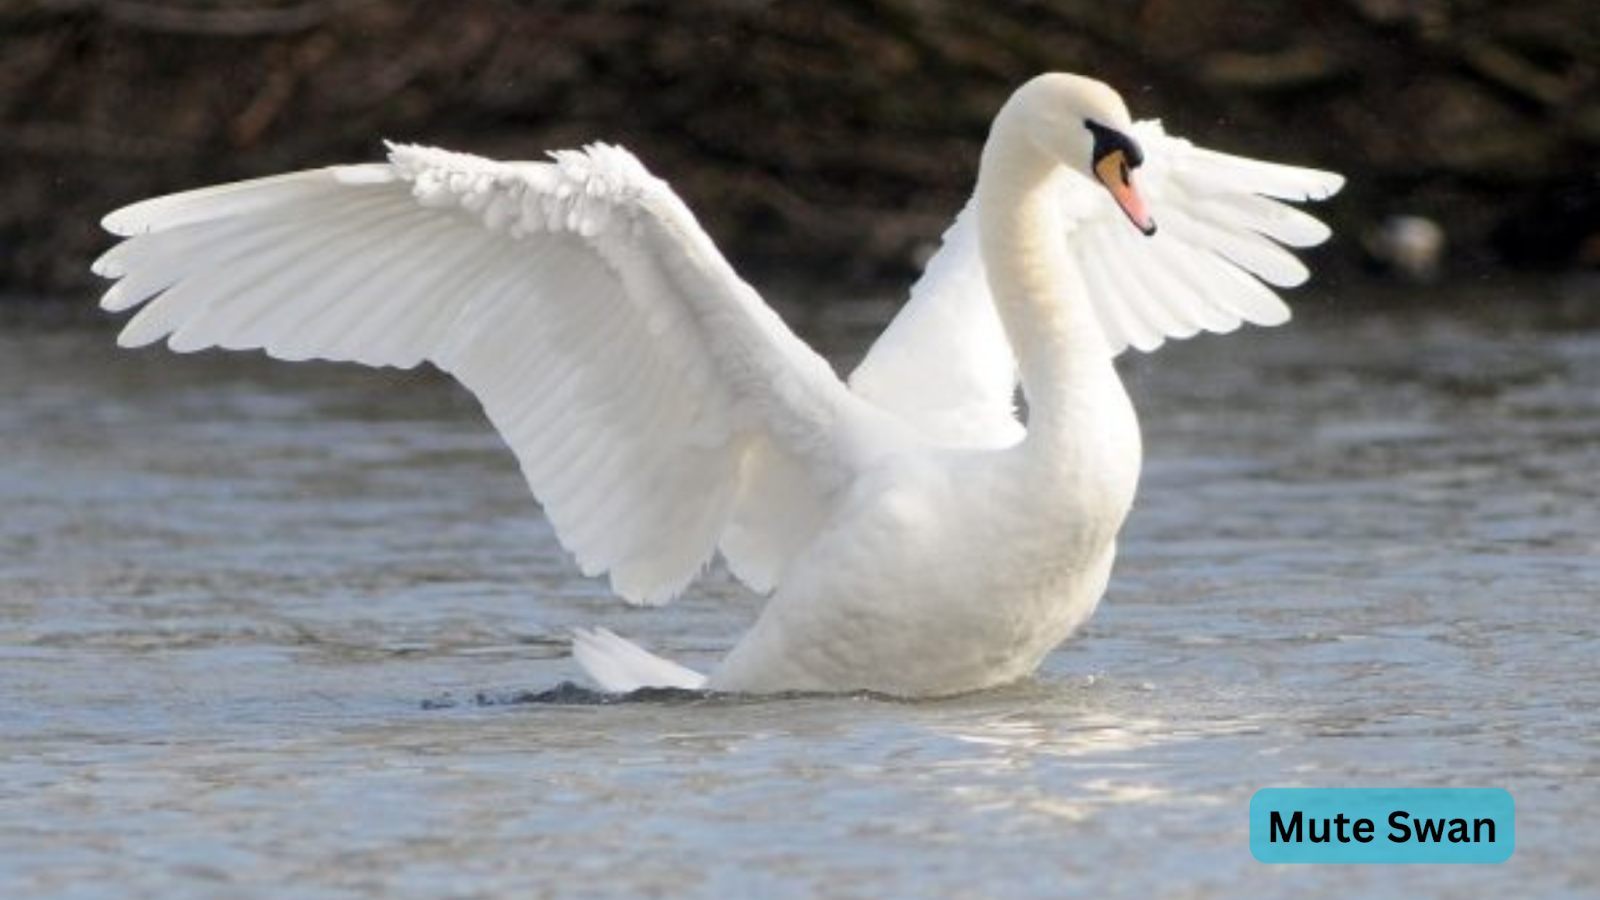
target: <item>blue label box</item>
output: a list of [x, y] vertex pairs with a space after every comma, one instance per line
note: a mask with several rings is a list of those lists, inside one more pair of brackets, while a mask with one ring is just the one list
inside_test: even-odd
[[1250, 801], [1250, 850], [1257, 860], [1266, 863], [1501, 863], [1512, 857], [1515, 846], [1515, 803], [1509, 792], [1496, 788], [1268, 788], [1257, 791]]

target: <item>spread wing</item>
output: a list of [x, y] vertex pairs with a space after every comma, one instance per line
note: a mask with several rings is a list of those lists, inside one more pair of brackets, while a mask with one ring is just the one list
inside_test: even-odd
[[541, 163], [504, 163], [428, 148], [392, 145], [388, 163], [315, 170], [153, 199], [110, 214], [104, 227], [127, 238], [96, 262], [97, 273], [119, 279], [101, 301], [108, 311], [141, 307], [118, 339], [127, 347], [165, 339], [174, 351], [258, 348], [283, 359], [318, 358], [406, 368], [428, 360], [472, 390], [514, 453], [561, 540], [588, 574], [609, 573], [616, 592], [635, 602], [662, 602], [678, 593], [709, 559], [741, 503], [746, 518], [785, 517], [784, 508], [749, 509], [743, 498], [747, 454], [778, 454], [796, 474], [800, 512], [813, 521], [880, 435], [881, 414], [850, 395], [825, 361], [805, 346], [731, 269], [679, 199], [625, 150], [597, 145]]
[[[1328, 239], [1329, 228], [1287, 203], [1325, 199], [1341, 189], [1343, 177], [1329, 172], [1268, 163], [1203, 149], [1165, 133], [1158, 121], [1133, 126], [1146, 160], [1137, 177], [1160, 231], [1148, 239], [1131, 226], [1104, 189], [1084, 179], [1064, 179], [1061, 200], [1066, 225], [1061, 245], [1081, 273], [1111, 349], [1152, 351], [1170, 338], [1187, 338], [1202, 331], [1229, 332], [1246, 322], [1272, 326], [1288, 320], [1289, 310], [1272, 289], [1300, 285], [1309, 274], [1288, 248], [1309, 247]], [[1012, 408], [1016, 382], [1015, 361], [993, 307], [978, 251], [977, 225], [969, 204], [950, 228], [906, 306], [849, 379], [854, 391], [910, 419], [935, 440], [964, 445], [1002, 445], [1021, 436]]]

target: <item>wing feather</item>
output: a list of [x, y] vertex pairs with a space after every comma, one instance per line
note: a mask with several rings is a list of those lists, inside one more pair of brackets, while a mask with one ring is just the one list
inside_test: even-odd
[[1169, 307], [1166, 301], [1154, 293], [1146, 273], [1141, 269], [1119, 263], [1124, 254], [1126, 237], [1104, 224], [1085, 231], [1082, 255], [1092, 257], [1099, 263], [1086, 268], [1096, 273], [1101, 288], [1092, 295], [1118, 297], [1120, 302], [1099, 307], [1110, 317], [1114, 313], [1123, 320], [1132, 321], [1136, 335], [1125, 342], [1146, 353], [1158, 348], [1168, 337], [1188, 337], [1196, 332], [1191, 317]]
[[1237, 329], [1244, 321], [1238, 313], [1230, 309], [1225, 298], [1212, 296], [1211, 285], [1205, 275], [1205, 266], [1210, 264], [1205, 252], [1174, 242], [1165, 242], [1150, 248], [1154, 264], [1142, 270], [1153, 291], [1186, 316], [1198, 330], [1216, 333], [1228, 333]]
[[1116, 282], [1122, 259], [1114, 254], [1109, 260], [1105, 258], [1106, 251], [1096, 249], [1098, 245], [1112, 242], [1098, 230], [1085, 229], [1078, 237], [1077, 247], [1081, 248], [1081, 256], [1092, 263], [1081, 268], [1085, 286], [1090, 297], [1118, 296], [1120, 303], [1097, 305], [1096, 310], [1101, 327], [1109, 343], [1114, 349], [1130, 346], [1142, 351], [1149, 351], [1158, 347], [1162, 340], [1161, 331], [1142, 320], [1138, 309]]
[[1331, 236], [1331, 230], [1319, 220], [1295, 208], [1256, 194], [1237, 193], [1221, 195], [1200, 196], [1193, 204], [1193, 215], [1203, 220], [1208, 220], [1235, 231], [1254, 231], [1286, 246], [1304, 248], [1321, 244]]
[[[191, 352], [217, 345], [229, 337], [248, 333], [241, 326], [273, 307], [264, 291], [293, 297], [295, 306], [305, 310], [308, 317], [294, 320], [301, 328], [307, 327], [314, 313], [330, 307], [326, 298], [348, 293], [364, 282], [373, 280], [372, 273], [348, 264], [349, 256], [374, 252], [394, 257], [406, 250], [404, 243], [394, 240], [391, 226], [396, 214], [393, 208], [365, 208], [360, 215], [340, 215], [327, 229], [301, 233], [279, 241], [227, 267], [225, 281], [197, 286], [209, 300], [173, 331], [167, 345], [176, 352]], [[336, 359], [344, 358], [330, 347], [326, 357]], [[342, 307], [360, 309], [364, 306], [347, 302]], [[292, 270], [292, 277], [281, 274]]]
[[163, 232], [189, 225], [231, 219], [248, 219], [259, 213], [275, 212], [298, 200], [314, 201], [323, 195], [324, 170], [313, 172], [298, 172], [204, 188], [147, 200], [123, 208], [105, 217], [101, 225], [108, 231], [121, 237], [153, 232]]
[[[389, 163], [317, 170], [194, 191], [135, 204], [106, 217], [105, 228], [127, 238], [97, 261], [96, 272], [119, 280], [101, 301], [111, 311], [138, 308], [118, 340], [131, 347], [166, 339], [174, 351], [259, 348], [278, 358], [351, 360], [373, 366], [410, 366], [429, 360], [471, 389], [508, 443], [557, 532], [586, 573], [609, 573], [616, 591], [635, 602], [658, 603], [678, 593], [708, 560], [736, 513], [758, 530], [786, 512], [746, 484], [747, 458], [757, 444], [801, 467], [810, 492], [788, 505], [822, 510], [869, 454], [890, 451], [904, 441], [872, 407], [856, 399], [733, 272], [678, 198], [624, 150], [597, 145], [540, 163], [502, 163], [428, 148], [392, 146]], [[762, 546], [761, 552], [795, 552], [794, 542]]]
[[1195, 147], [1187, 141], [1166, 135], [1159, 122], [1147, 121], [1134, 126], [1141, 142], [1158, 141], [1165, 145], [1162, 150], [1173, 162], [1175, 179], [1193, 193], [1247, 193], [1295, 202], [1326, 200], [1340, 190], [1344, 183], [1343, 177], [1335, 173], [1262, 161]]
[[1309, 276], [1309, 270], [1298, 259], [1275, 243], [1252, 231], [1227, 228], [1205, 219], [1195, 217], [1180, 205], [1164, 208], [1161, 227], [1182, 242], [1209, 249], [1237, 267], [1253, 274], [1270, 284], [1281, 287], [1293, 287], [1303, 283]]
[[[144, 302], [176, 280], [186, 278], [212, 260], [235, 260], [270, 245], [270, 241], [292, 232], [292, 228], [283, 225], [276, 236], [262, 236], [259, 228], [232, 222], [219, 225], [204, 223], [134, 237], [113, 246], [94, 263], [92, 270], [101, 276], [120, 278], [103, 296], [100, 306], [108, 312], [122, 312]], [[241, 239], [240, 232], [254, 232], [253, 239]]]

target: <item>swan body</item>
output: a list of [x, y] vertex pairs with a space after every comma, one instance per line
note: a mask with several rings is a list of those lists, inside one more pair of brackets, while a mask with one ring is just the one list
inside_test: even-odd
[[[110, 214], [104, 227], [125, 239], [95, 264], [116, 281], [101, 302], [110, 311], [139, 308], [118, 339], [126, 347], [164, 340], [176, 351], [257, 348], [282, 359], [324, 358], [387, 367], [433, 363], [471, 389], [514, 453], [563, 544], [589, 575], [609, 574], [615, 592], [637, 604], [669, 601], [719, 552], [734, 574], [768, 600], [753, 628], [708, 676], [661, 659], [603, 629], [578, 631], [573, 654], [604, 689], [670, 686], [745, 692], [869, 689], [902, 696], [952, 695], [1022, 678], [1090, 616], [1104, 591], [1141, 466], [1138, 422], [1112, 361], [1127, 346], [1149, 351], [1167, 339], [1287, 320], [1288, 310], [1266, 285], [1297, 285], [1308, 273], [1281, 245], [1311, 246], [1329, 235], [1321, 223], [1279, 201], [1326, 198], [1342, 185], [1337, 175], [1205, 151], [1130, 118], [1120, 98], [1100, 82], [1059, 73], [1030, 80], [1001, 109], [984, 150], [977, 188], [904, 308], [846, 384], [731, 269], [681, 201], [625, 150], [601, 145], [553, 154], [550, 162], [504, 163], [430, 148], [392, 145], [388, 162], [321, 169], [156, 198]], [[1025, 427], [1012, 403], [1019, 381], [1030, 407]]]

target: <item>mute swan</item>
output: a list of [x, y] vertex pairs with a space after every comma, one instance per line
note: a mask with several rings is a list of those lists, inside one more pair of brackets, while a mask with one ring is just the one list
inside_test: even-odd
[[[165, 339], [174, 351], [258, 348], [282, 360], [317, 358], [405, 368], [429, 361], [472, 390], [515, 455], [561, 541], [589, 576], [608, 572], [614, 591], [635, 604], [661, 604], [681, 592], [718, 550], [738, 579], [769, 597], [755, 625], [708, 676], [659, 658], [603, 629], [578, 632], [575, 658], [605, 690], [671, 686], [741, 692], [871, 690], [905, 696], [941, 696], [1023, 678], [1092, 614], [1107, 584], [1119, 531], [1133, 499], [1142, 454], [1138, 422], [1112, 361], [1127, 346], [1150, 351], [1166, 339], [1285, 322], [1290, 312], [1268, 287], [1300, 284], [1308, 271], [1282, 246], [1314, 246], [1330, 234], [1320, 222], [1278, 201], [1327, 198], [1343, 184], [1338, 175], [1209, 152], [1165, 134], [1157, 121], [1135, 123], [1110, 87], [1076, 75], [1046, 74], [1025, 83], [1000, 110], [983, 151], [976, 190], [900, 313], [846, 384], [732, 270], [680, 199], [622, 148], [596, 144], [540, 162], [501, 162], [419, 146], [391, 145], [387, 163], [330, 167], [150, 199], [108, 215], [103, 227], [125, 239], [95, 263], [96, 273], [119, 280], [102, 297], [106, 311], [141, 308], [118, 337], [129, 348]], [[1012, 406], [1019, 378], [1029, 406], [1025, 428]]]

